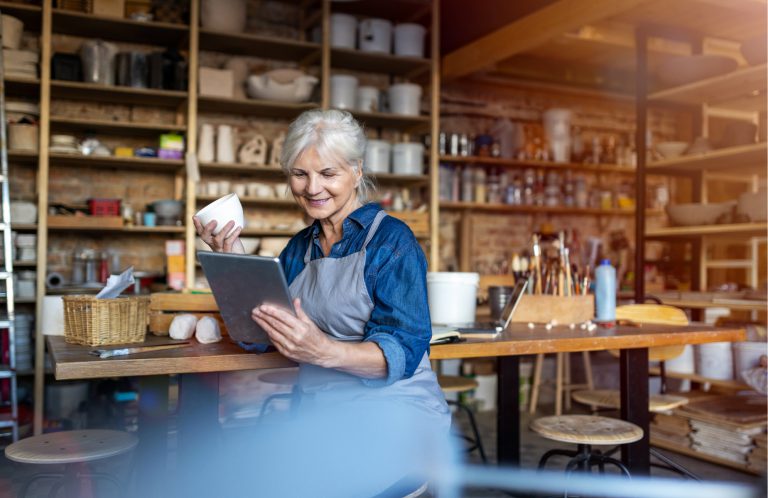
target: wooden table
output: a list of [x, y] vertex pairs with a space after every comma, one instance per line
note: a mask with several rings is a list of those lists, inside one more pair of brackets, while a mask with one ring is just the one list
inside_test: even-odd
[[[497, 438], [499, 463], [515, 465], [520, 461], [520, 419], [518, 401], [519, 379], [518, 356], [545, 353], [590, 351], [620, 349], [620, 382], [622, 402], [622, 418], [637, 424], [645, 431], [644, 439], [623, 448], [622, 459], [636, 473], [649, 473], [648, 347], [656, 346], [745, 340], [745, 332], [740, 329], [711, 327], [697, 324], [684, 327], [649, 325], [636, 327], [599, 328], [592, 332], [564, 327], [530, 329], [524, 324], [513, 324], [497, 338], [492, 340], [477, 340], [431, 347], [431, 360], [485, 357], [498, 357], [498, 425]], [[102, 360], [87, 353], [92, 348], [66, 344], [61, 336], [48, 336], [49, 350], [52, 356], [55, 376], [58, 380], [129, 376], [140, 376], [140, 449], [146, 459], [151, 457], [153, 451], [162, 451], [168, 428], [164, 415], [167, 411], [168, 374], [181, 374], [178, 413], [179, 455], [183, 458], [194, 453], [193, 448], [212, 443], [216, 431], [204, 429], [218, 424], [218, 377], [220, 372], [293, 366], [294, 364], [276, 353], [258, 354], [247, 353], [234, 344], [224, 342], [208, 345], [196, 344], [184, 348], [151, 352]], [[167, 342], [167, 338], [147, 336], [147, 344]]]

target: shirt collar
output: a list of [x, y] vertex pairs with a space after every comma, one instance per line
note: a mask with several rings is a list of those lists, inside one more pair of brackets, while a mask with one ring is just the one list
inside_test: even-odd
[[[349, 226], [350, 220], [356, 223], [360, 229], [366, 229], [371, 225], [376, 215], [381, 209], [379, 204], [371, 202], [364, 205], [354, 211], [344, 220], [343, 225], [344, 229]], [[306, 238], [314, 238], [318, 236], [321, 229], [320, 222], [319, 220], [315, 220], [312, 225], [310, 230], [307, 231]]]

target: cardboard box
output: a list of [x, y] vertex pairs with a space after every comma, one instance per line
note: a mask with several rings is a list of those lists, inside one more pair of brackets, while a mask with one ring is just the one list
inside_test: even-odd
[[63, 215], [49, 215], [47, 221], [48, 227], [81, 228], [122, 228], [124, 224], [122, 216], [85, 216]]
[[124, 0], [92, 0], [92, 13], [95, 15], [123, 18], [125, 9]]
[[554, 319], [560, 324], [580, 323], [592, 319], [594, 315], [594, 295], [574, 296], [566, 297], [547, 295], [534, 295], [524, 294], [512, 318], [512, 322], [521, 323], [548, 323]]
[[167, 240], [165, 243], [165, 250], [167, 261], [167, 282], [169, 287], [176, 290], [182, 290], [185, 286], [186, 282], [185, 277], [185, 240]]
[[234, 82], [234, 76], [232, 70], [212, 68], [208, 67], [199, 67], [199, 92], [200, 96], [207, 96], [229, 98], [233, 98]]

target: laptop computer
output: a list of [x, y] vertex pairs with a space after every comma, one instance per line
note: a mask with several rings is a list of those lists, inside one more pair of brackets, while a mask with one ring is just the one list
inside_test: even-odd
[[271, 344], [269, 336], [250, 316], [253, 308], [262, 304], [270, 304], [282, 307], [295, 313], [287, 283], [279, 259], [249, 255], [200, 251], [197, 255], [214, 296], [230, 337], [236, 341], [261, 344]]
[[514, 286], [510, 297], [502, 311], [500, 319], [496, 321], [482, 322], [478, 322], [461, 326], [456, 328], [461, 335], [471, 335], [476, 338], [481, 334], [497, 334], [504, 330], [509, 324], [520, 301], [527, 288], [528, 281], [520, 279]]

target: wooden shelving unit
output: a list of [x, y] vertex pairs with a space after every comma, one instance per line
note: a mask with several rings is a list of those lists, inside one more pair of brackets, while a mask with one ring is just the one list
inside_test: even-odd
[[448, 210], [465, 210], [527, 214], [538, 213], [545, 214], [603, 216], [634, 216], [636, 211], [630, 210], [614, 209], [610, 210], [594, 208], [581, 208], [554, 206], [556, 207], [540, 206], [515, 205], [484, 203], [466, 202], [454, 202], [440, 201], [440, 208]]
[[247, 175], [256, 177], [257, 176], [282, 177], [284, 176], [280, 168], [238, 163], [200, 163], [199, 167], [202, 173], [231, 173]]
[[292, 237], [297, 231], [289, 230], [260, 229], [253, 229], [245, 228], [241, 233], [241, 235], [246, 236], [260, 236], [283, 237]]
[[86, 119], [59, 117], [51, 116], [51, 128], [55, 130], [68, 131], [96, 131], [102, 134], [118, 135], [123, 136], [126, 134], [156, 136], [162, 133], [169, 132], [182, 132], [186, 131], [186, 125], [151, 123], [123, 122], [94, 119]]
[[686, 156], [654, 162], [647, 165], [647, 172], [651, 174], [674, 174], [699, 173], [703, 171], [716, 172], [766, 174], [766, 157], [768, 153], [768, 145], [763, 142], [754, 144], [726, 148], [699, 155]]
[[557, 163], [548, 161], [521, 160], [476, 156], [440, 156], [440, 162], [452, 163], [486, 165], [512, 169], [525, 169], [529, 168], [559, 170], [570, 170], [576, 172], [580, 172], [602, 174], [616, 174], [632, 176], [636, 174], [634, 168], [608, 164]]
[[13, 221], [11, 225], [13, 230], [21, 232], [30, 232], [37, 231], [38, 227], [38, 224], [18, 223], [13, 223]]
[[198, 111], [203, 112], [220, 113], [246, 115], [251, 115], [268, 118], [292, 119], [296, 117], [304, 111], [319, 107], [319, 104], [310, 102], [293, 103], [250, 99], [223, 98], [219, 97], [202, 96], [198, 98]]
[[155, 158], [133, 157], [127, 158], [111, 156], [86, 156], [71, 154], [66, 154], [50, 153], [49, 157], [52, 166], [82, 167], [95, 168], [111, 168], [118, 169], [122, 171], [141, 170], [164, 171], [173, 172], [178, 171], [184, 167], [184, 162], [180, 160], [161, 159]]
[[14, 77], [5, 77], [5, 87], [9, 96], [19, 96], [33, 98], [38, 98], [40, 91], [40, 79]]
[[183, 233], [186, 229], [182, 226], [158, 226], [154, 227], [142, 226], [105, 227], [94, 227], [82, 226], [73, 224], [68, 226], [64, 225], [52, 226], [47, 227], [49, 231], [65, 231], [88, 232], [94, 233], [107, 232], [120, 232], [129, 233], [152, 234], [164, 234]]
[[369, 176], [377, 182], [383, 184], [417, 184], [428, 183], [430, 178], [428, 175], [412, 175], [390, 174], [381, 174], [383, 173], [375, 174], [369, 173]]
[[5, 14], [11, 15], [21, 20], [24, 24], [25, 31], [40, 31], [41, 21], [42, 8], [37, 5], [30, 5], [17, 2], [5, 1], [0, 1], [0, 10]]
[[184, 103], [187, 98], [187, 92], [171, 90], [146, 89], [80, 82], [52, 80], [50, 84], [51, 97], [55, 99], [63, 99], [84, 100], [102, 102], [154, 106], [175, 108]]
[[[243, 197], [239, 197], [241, 204], [259, 206], [266, 208], [287, 208], [298, 209], [298, 206], [292, 198], [288, 199], [268, 198], [250, 197], [247, 196]], [[202, 203], [207, 203], [216, 200], [220, 196], [210, 196], [198, 195], [197, 200]]]
[[9, 163], [14, 164], [20, 163], [25, 164], [32, 165], [36, 165], [40, 155], [36, 152], [24, 151], [20, 151], [8, 150], [8, 159]]
[[344, 69], [377, 73], [385, 73], [400, 76], [414, 77], [418, 75], [430, 71], [431, 61], [426, 58], [398, 56], [390, 54], [363, 52], [357, 50], [337, 48], [331, 48], [331, 64], [334, 69]]
[[365, 127], [380, 127], [397, 129], [403, 131], [413, 133], [423, 133], [429, 130], [430, 118], [427, 116], [412, 116], [395, 114], [378, 112], [373, 112], [351, 111], [357, 120]]

